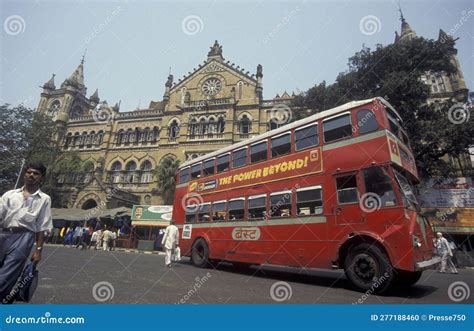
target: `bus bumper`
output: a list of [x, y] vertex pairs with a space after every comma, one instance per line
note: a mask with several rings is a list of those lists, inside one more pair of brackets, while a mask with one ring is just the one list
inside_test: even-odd
[[436, 265], [440, 263], [441, 261], [441, 257], [437, 256], [436, 256], [428, 260], [423, 261], [415, 263], [415, 269], [418, 270], [424, 270], [428, 269], [434, 265]]

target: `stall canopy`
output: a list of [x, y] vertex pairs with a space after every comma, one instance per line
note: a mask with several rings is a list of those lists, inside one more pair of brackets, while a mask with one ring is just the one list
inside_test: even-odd
[[131, 215], [132, 222], [132, 226], [157, 226], [161, 227], [168, 226], [172, 217], [173, 206], [163, 205], [134, 205], [132, 211], [132, 217]]
[[81, 209], [67, 208], [51, 208], [53, 220], [78, 221], [85, 221], [94, 218], [113, 218], [117, 216], [124, 216], [126, 215], [131, 216], [131, 209], [124, 207], [118, 207], [120, 208], [106, 209], [102, 209], [94, 208], [86, 210]]

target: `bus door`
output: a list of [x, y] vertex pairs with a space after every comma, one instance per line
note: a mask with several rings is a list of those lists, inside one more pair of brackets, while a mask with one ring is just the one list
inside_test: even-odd
[[359, 181], [357, 172], [334, 176], [336, 188], [336, 203], [333, 207], [333, 211], [337, 225], [346, 225], [364, 223], [365, 219], [359, 204], [359, 194], [358, 183]]

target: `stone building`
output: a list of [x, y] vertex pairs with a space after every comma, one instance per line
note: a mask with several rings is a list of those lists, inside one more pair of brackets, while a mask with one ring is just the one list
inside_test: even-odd
[[93, 164], [91, 172], [80, 178], [68, 173], [58, 179], [58, 189], [63, 199], [59, 204], [63, 207], [90, 208], [106, 203], [109, 207], [137, 204], [161, 204], [162, 200], [157, 189], [157, 182], [153, 171], [166, 156], [183, 161], [202, 155], [285, 124], [290, 116], [289, 104], [292, 98], [287, 92], [270, 100], [263, 100], [263, 72], [261, 64], [257, 65], [254, 75], [224, 58], [221, 45], [216, 41], [208, 53], [205, 61], [180, 80], [174, 81], [173, 75], [169, 75], [164, 87], [164, 94], [161, 101], [151, 101], [148, 108], [119, 112], [120, 104], [109, 106], [106, 101], [100, 101], [98, 90], [88, 97], [84, 79], [84, 59], [75, 70], [57, 89], [53, 77], [43, 85], [43, 90], [37, 110], [47, 114], [56, 122], [59, 129], [59, 139], [65, 151], [77, 151], [83, 161]]

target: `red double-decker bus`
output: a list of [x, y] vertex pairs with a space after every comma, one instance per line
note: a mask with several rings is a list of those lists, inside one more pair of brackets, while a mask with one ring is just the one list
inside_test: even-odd
[[418, 182], [416, 166], [401, 119], [394, 108], [382, 98], [352, 102], [330, 109], [184, 163], [179, 168], [172, 215], [180, 229], [180, 245], [182, 254], [190, 257], [194, 266], [203, 267], [222, 260], [237, 264], [267, 264], [309, 268], [343, 268], [348, 279], [359, 289], [382, 292], [395, 283], [413, 284], [420, 278], [422, 271], [438, 263], [440, 259], [433, 256], [433, 233], [428, 223], [418, 212], [418, 202], [412, 185]]

